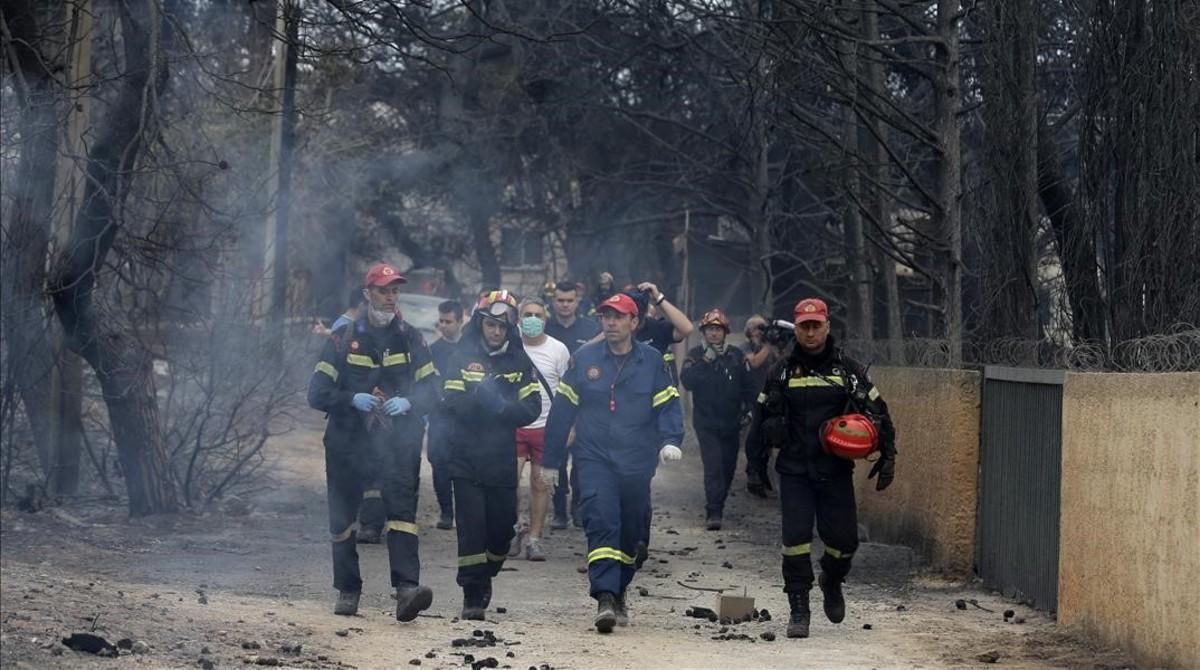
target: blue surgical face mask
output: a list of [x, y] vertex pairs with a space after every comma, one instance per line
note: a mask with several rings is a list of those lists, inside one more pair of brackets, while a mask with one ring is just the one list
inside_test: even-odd
[[535, 338], [541, 336], [545, 328], [545, 323], [541, 318], [533, 316], [523, 317], [520, 323], [521, 332], [525, 337]]

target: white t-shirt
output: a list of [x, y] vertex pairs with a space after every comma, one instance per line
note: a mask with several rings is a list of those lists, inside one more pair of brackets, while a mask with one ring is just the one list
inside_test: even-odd
[[[539, 345], [524, 344], [524, 349], [553, 391], [557, 389], [560, 380], [569, 367], [570, 355], [569, 351], [563, 343], [547, 335], [545, 341]], [[541, 415], [526, 428], [543, 428], [546, 424], [553, 398], [538, 381], [542, 404]]]

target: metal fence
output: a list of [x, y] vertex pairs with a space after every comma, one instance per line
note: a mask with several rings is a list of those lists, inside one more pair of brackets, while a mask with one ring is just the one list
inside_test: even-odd
[[984, 371], [982, 398], [978, 529], [976, 565], [985, 585], [1042, 610], [1056, 610], [1057, 604], [1060, 515], [1063, 371], [1055, 371], [987, 366]]

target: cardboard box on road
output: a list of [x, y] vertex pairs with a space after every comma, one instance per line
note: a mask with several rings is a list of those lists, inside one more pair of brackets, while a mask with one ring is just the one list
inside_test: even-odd
[[724, 595], [724, 594], [717, 595], [716, 610], [719, 618], [737, 619], [744, 618], [753, 614], [755, 610], [755, 602], [753, 597]]

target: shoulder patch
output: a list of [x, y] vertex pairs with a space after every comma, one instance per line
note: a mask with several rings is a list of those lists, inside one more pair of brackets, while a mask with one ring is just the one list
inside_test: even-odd
[[484, 366], [480, 363], [476, 361], [473, 361], [467, 364], [466, 370], [473, 372], [484, 372], [485, 370]]
[[353, 351], [357, 351], [360, 347], [359, 342], [356, 340], [352, 340], [349, 345], [350, 350]]

